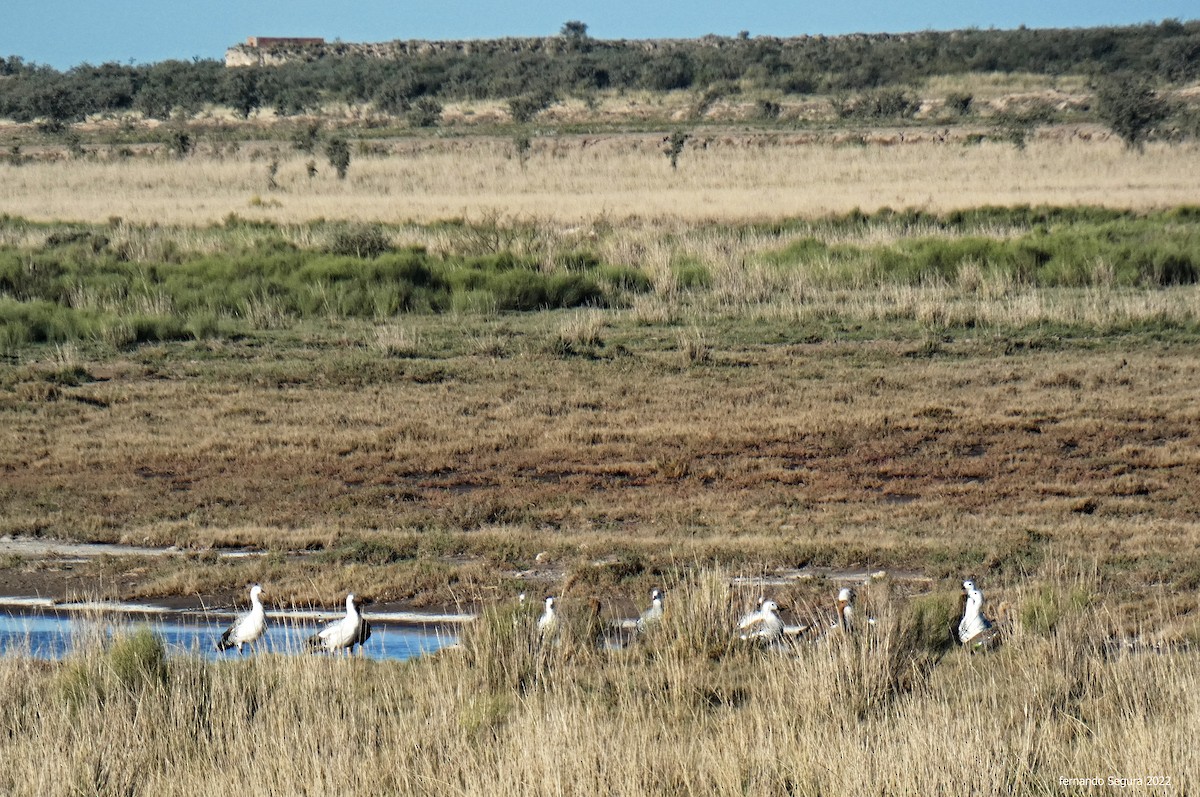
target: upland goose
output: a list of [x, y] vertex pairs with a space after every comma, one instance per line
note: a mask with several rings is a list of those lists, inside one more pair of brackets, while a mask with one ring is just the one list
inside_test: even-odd
[[253, 584], [250, 589], [251, 610], [241, 615], [224, 632], [216, 643], [217, 651], [223, 651], [236, 647], [239, 653], [243, 653], [243, 646], [251, 645], [263, 636], [265, 629], [265, 610], [260, 598], [264, 590], [259, 584]]
[[311, 652], [334, 652], [343, 651], [352, 652], [355, 645], [364, 645], [371, 635], [371, 628], [369, 623], [362, 615], [359, 608], [365, 601], [358, 599], [352, 592], [346, 598], [346, 613], [344, 617], [328, 625], [316, 634], [306, 639], [306, 647]]
[[774, 600], [765, 600], [757, 612], [743, 617], [739, 624], [742, 639], [750, 639], [770, 641], [777, 639], [781, 636], [784, 630], [784, 624], [782, 618], [778, 615], [779, 607]]
[[661, 620], [663, 616], [663, 592], [658, 588], [654, 588], [651, 593], [651, 606], [642, 612], [637, 622], [637, 628], [638, 632], [645, 632], [648, 628]]
[[998, 630], [984, 615], [982, 609], [984, 597], [973, 581], [969, 579], [963, 582], [964, 598], [963, 612], [958, 628], [958, 641], [972, 650], [979, 650], [995, 646], [998, 641]]
[[545, 598], [544, 606], [544, 610], [537, 622], [537, 629], [540, 637], [545, 638], [553, 634], [557, 627], [558, 623], [558, 619], [555, 607], [556, 598], [549, 596]]

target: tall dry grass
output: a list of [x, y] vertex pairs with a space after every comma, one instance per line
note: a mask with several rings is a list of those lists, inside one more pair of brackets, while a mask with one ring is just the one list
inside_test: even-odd
[[[881, 621], [871, 631], [771, 650], [737, 645], [728, 638], [735, 607], [724, 575], [710, 572], [670, 591], [664, 622], [626, 650], [597, 651], [586, 637], [538, 647], [520, 610], [497, 608], [466, 633], [463, 648], [406, 664], [349, 659], [266, 656], [216, 663], [185, 657], [160, 662], [151, 640], [93, 643], [58, 665], [11, 656], [0, 659], [0, 726], [6, 734], [0, 786], [9, 795], [140, 794], [283, 795], [316, 793], [470, 795], [984, 794], [988, 795], [1077, 793], [1059, 778], [1168, 777], [1171, 785], [1153, 793], [1189, 793], [1200, 776], [1200, 756], [1192, 738], [1200, 713], [1200, 661], [1194, 653], [1106, 652], [1098, 614], [1078, 608], [1046, 632], [1013, 623], [999, 652], [975, 656], [941, 645], [912, 606], [886, 599], [873, 603]], [[934, 613], [947, 618], [954, 596], [934, 597]], [[1069, 589], [1072, 584], [1050, 581], [1043, 587]]]
[[[307, 156], [284, 149], [268, 157], [253, 149], [218, 158], [105, 160], [92, 159], [0, 165], [0, 212], [41, 220], [104, 221], [114, 216], [134, 221], [203, 226], [235, 213], [247, 218], [294, 222], [319, 218], [425, 222], [498, 213], [574, 226], [600, 220], [622, 223], [639, 220], [729, 221], [815, 215], [861, 209], [919, 207], [933, 211], [985, 205], [1040, 204], [1158, 208], [1196, 201], [1194, 180], [1200, 152], [1195, 145], [1152, 145], [1141, 155], [1127, 151], [1117, 140], [1084, 141], [1064, 135], [1034, 141], [1023, 151], [999, 142], [968, 146], [924, 140], [899, 146], [855, 146], [788, 135], [737, 136], [714, 133], [694, 136], [674, 171], [663, 154], [661, 136], [630, 135], [560, 137], [535, 140], [529, 162], [522, 167], [509, 140], [482, 138], [397, 144], [392, 154], [354, 157], [347, 180], [338, 180], [326, 165], [315, 179], [306, 175]], [[268, 160], [279, 160], [276, 191], [268, 187]]]

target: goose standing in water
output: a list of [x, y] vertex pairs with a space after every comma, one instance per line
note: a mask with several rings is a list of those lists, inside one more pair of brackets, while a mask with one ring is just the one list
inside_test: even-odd
[[343, 618], [328, 625], [319, 632], [306, 640], [306, 648], [311, 652], [334, 652], [343, 651], [352, 652], [354, 645], [363, 646], [372, 633], [369, 622], [362, 616], [359, 607], [367, 601], [358, 599], [352, 592], [346, 598], [346, 614]]
[[958, 626], [958, 641], [973, 650], [987, 649], [995, 646], [999, 640], [998, 630], [982, 613], [983, 593], [978, 589], [973, 581], [969, 579], [963, 582], [964, 598], [963, 614]]
[[770, 641], [778, 639], [784, 631], [784, 624], [782, 618], [778, 615], [779, 605], [773, 600], [766, 600], [762, 604], [758, 612], [747, 615], [739, 622], [738, 630], [743, 632], [740, 638]]
[[216, 643], [217, 651], [223, 651], [236, 647], [239, 654], [243, 653], [243, 645], [253, 645], [265, 633], [265, 610], [260, 598], [264, 590], [259, 584], [253, 584], [250, 591], [251, 608], [249, 612], [239, 616], [222, 635]]
[[651, 593], [651, 606], [641, 613], [636, 625], [636, 628], [639, 633], [645, 632], [648, 628], [657, 623], [663, 618], [663, 592], [658, 588], [654, 588]]

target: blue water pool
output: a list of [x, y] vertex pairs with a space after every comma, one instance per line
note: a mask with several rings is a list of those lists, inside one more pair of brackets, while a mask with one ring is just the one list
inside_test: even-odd
[[[214, 644], [230, 621], [224, 618], [214, 621], [152, 617], [103, 620], [53, 613], [18, 613], [0, 612], [0, 654], [27, 652], [38, 658], [57, 659], [69, 653], [76, 641], [87, 639], [90, 634], [112, 634], [114, 629], [147, 626], [159, 635], [172, 653], [193, 653], [210, 658], [234, 658], [238, 655], [235, 649], [222, 653], [215, 650]], [[457, 641], [452, 633], [416, 627], [373, 623], [371, 636], [364, 649], [365, 655], [372, 658], [402, 660], [432, 652]], [[278, 653], [304, 654], [304, 640], [322, 628], [324, 624], [287, 619], [268, 623], [267, 633], [258, 643], [258, 649]]]

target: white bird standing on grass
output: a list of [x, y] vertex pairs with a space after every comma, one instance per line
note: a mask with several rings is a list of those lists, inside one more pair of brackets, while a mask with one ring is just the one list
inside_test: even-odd
[[743, 632], [740, 638], [771, 641], [779, 638], [784, 630], [784, 624], [782, 618], [778, 615], [779, 607], [774, 600], [765, 600], [757, 612], [745, 616], [739, 623], [738, 630]]
[[363, 617], [358, 607], [367, 601], [358, 599], [352, 592], [346, 598], [346, 616], [330, 624], [316, 634], [306, 639], [306, 647], [311, 652], [334, 652], [343, 651], [352, 652], [355, 645], [364, 646], [371, 634], [371, 624]]
[[263, 636], [265, 629], [265, 610], [260, 598], [264, 590], [259, 584], [252, 584], [250, 591], [251, 608], [249, 612], [239, 616], [227, 630], [226, 629], [216, 644], [217, 651], [223, 651], [236, 647], [239, 654], [243, 653], [243, 646], [252, 645]]
[[640, 616], [637, 622], [637, 630], [639, 633], [644, 632], [651, 626], [655, 624], [661, 620], [663, 616], [663, 592], [658, 588], [654, 588], [651, 593], [651, 606], [644, 611]]
[[965, 601], [963, 612], [958, 628], [958, 639], [964, 645], [976, 650], [992, 647], [998, 642], [998, 630], [982, 613], [983, 593], [976, 586], [974, 582], [969, 579], [963, 582]]
[[556, 631], [558, 623], [557, 614], [554, 607], [556, 601], [554, 597], [550, 596], [545, 598], [545, 607], [543, 612], [537, 622], [537, 628], [539, 636], [544, 639], [552, 635]]
[[852, 588], [844, 587], [839, 592], [837, 601], [838, 615], [838, 624], [843, 630], [848, 631], [853, 630], [855, 619], [855, 608], [854, 604], [856, 596], [855, 592]]

